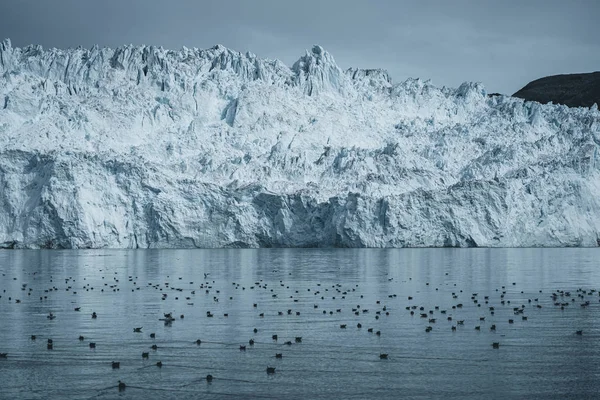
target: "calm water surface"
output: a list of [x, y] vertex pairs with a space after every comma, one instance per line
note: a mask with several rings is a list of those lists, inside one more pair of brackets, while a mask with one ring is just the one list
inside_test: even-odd
[[[0, 360], [0, 399], [135, 399], [270, 398], [274, 399], [393, 398], [417, 399], [440, 398], [514, 398], [533, 399], [598, 398], [600, 391], [600, 296], [591, 290], [600, 289], [600, 249], [407, 249], [398, 250], [238, 249], [234, 250], [186, 250], [0, 251], [0, 353], [9, 353]], [[169, 327], [158, 319], [170, 312], [177, 318]], [[550, 297], [555, 290], [571, 291], [570, 296]], [[128, 385], [124, 392], [117, 389], [119, 379]], [[267, 365], [276, 368], [275, 374], [266, 374]], [[53, 339], [54, 349], [47, 350], [47, 339]], [[112, 369], [111, 361], [120, 361], [120, 369]], [[46, 317], [50, 311], [57, 316], [52, 321]], [[208, 374], [215, 376], [212, 382], [205, 381]], [[405, 308], [415, 306], [414, 316]], [[522, 315], [513, 311], [524, 306]]]

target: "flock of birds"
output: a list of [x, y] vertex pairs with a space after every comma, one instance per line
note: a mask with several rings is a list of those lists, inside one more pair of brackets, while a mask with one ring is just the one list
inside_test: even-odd
[[[519, 293], [516, 282], [496, 288], [490, 293], [464, 292], [458, 288], [447, 291], [450, 295], [445, 304], [429, 306], [423, 292], [417, 292], [404, 298], [392, 292], [372, 303], [357, 304], [364, 298], [359, 284], [324, 284], [316, 282], [308, 287], [304, 287], [305, 293], [301, 293], [282, 280], [275, 282], [256, 281], [249, 285], [210, 279], [208, 274], [204, 274], [204, 281], [198, 285], [191, 281], [186, 285], [167, 282], [156, 284], [147, 282], [143, 285], [138, 285], [136, 276], [128, 275], [125, 286], [116, 271], [112, 277], [104, 271], [102, 287], [94, 287], [88, 283], [76, 288], [77, 282], [71, 277], [60, 278], [64, 285], [56, 285], [52, 276], [43, 289], [33, 289], [28, 282], [21, 283], [19, 292], [7, 292], [7, 282], [18, 280], [2, 274], [0, 282], [0, 307], [8, 307], [34, 301], [44, 302], [52, 295], [62, 291], [74, 293], [96, 291], [118, 292], [122, 289], [133, 291], [153, 290], [157, 293], [156, 302], [174, 298], [182, 304], [192, 307], [197, 296], [204, 295], [204, 305], [220, 302], [224, 285], [232, 285], [233, 290], [246, 291], [266, 291], [270, 302], [252, 304], [255, 319], [264, 319], [266, 315], [270, 317], [301, 316], [301, 311], [286, 306], [300, 302], [312, 304], [311, 311], [313, 315], [335, 315], [345, 323], [331, 323], [331, 329], [364, 331], [377, 337], [395, 332], [382, 332], [375, 321], [384, 318], [405, 318], [418, 319], [423, 322], [417, 325], [427, 334], [435, 330], [445, 330], [455, 332], [465, 329], [495, 333], [518, 320], [525, 321], [532, 316], [533, 310], [549, 307], [559, 310], [576, 307], [585, 308], [600, 300], [600, 294], [596, 289], [556, 290], [550, 293], [543, 293], [541, 289], [535, 296], [516, 302], [510, 295]], [[271, 332], [261, 332], [255, 327], [248, 335], [247, 342], [239, 343], [239, 351], [246, 351], [257, 343], [256, 334], [284, 346], [303, 344], [303, 336], [296, 335], [281, 341], [279, 335]], [[66, 305], [59, 311], [49, 311], [45, 317], [49, 323], [60, 323], [61, 314], [69, 312], [81, 313], [86, 311], [90, 318], [100, 324], [103, 316], [92, 310], [86, 310], [79, 306], [68, 309]], [[148, 324], [156, 324], [157, 319], [168, 328], [186, 317], [183, 313], [161, 312]], [[155, 352], [160, 348], [153, 342], [157, 336], [156, 332], [145, 333], [143, 326], [130, 326], [132, 334], [148, 338], [149, 349]], [[55, 349], [53, 339], [41, 332], [31, 333], [30, 340], [35, 341], [44, 336], [47, 351]], [[460, 311], [468, 307], [477, 307], [479, 316], [476, 320], [470, 312], [468, 321]], [[501, 321], [494, 316], [501, 309], [510, 312], [511, 317]], [[393, 354], [383, 351], [372, 356], [381, 360], [393, 358]], [[0, 359], [9, 360], [11, 349], [1, 349]], [[114, 359], [107, 367], [117, 371], [122, 363]], [[268, 364], [264, 370], [269, 375], [276, 374], [276, 367]], [[127, 384], [119, 379], [115, 387], [120, 391], [127, 389]], [[500, 349], [501, 341], [493, 340], [489, 344], [492, 349]], [[205, 318], [213, 318], [217, 314], [214, 310], [206, 309]], [[322, 309], [322, 303], [326, 300], [337, 307]], [[151, 351], [143, 351], [140, 359], [149, 360]], [[216, 379], [211, 373], [202, 378], [209, 383]], [[274, 354], [274, 359], [283, 359], [283, 350]], [[201, 346], [204, 340], [200, 338], [189, 345]], [[97, 343], [93, 341], [88, 341], [89, 349], [96, 349]], [[73, 339], [85, 343], [86, 337], [80, 335]], [[37, 280], [41, 277], [33, 272], [28, 279]], [[159, 360], [153, 364], [158, 368], [163, 368], [163, 362]], [[575, 330], [573, 335], [584, 335], [583, 330]], [[233, 311], [222, 312], [222, 317], [226, 318]], [[183, 277], [178, 277], [177, 283], [183, 281]], [[364, 321], [367, 316], [372, 325]], [[0, 337], [0, 347], [5, 342]], [[12, 288], [20, 287], [13, 284]]]

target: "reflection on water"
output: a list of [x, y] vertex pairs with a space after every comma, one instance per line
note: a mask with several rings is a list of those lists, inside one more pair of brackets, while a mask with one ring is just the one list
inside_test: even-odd
[[[600, 288], [600, 251], [596, 249], [404, 249], [400, 250], [306, 249], [219, 250], [0, 251], [0, 352], [8, 355], [0, 360], [1, 399], [115, 398], [339, 398], [543, 398], [594, 397], [600, 390], [600, 330], [599, 295], [591, 290]], [[177, 319], [169, 326], [158, 319], [170, 312]], [[556, 290], [571, 291], [569, 296], [550, 297]], [[128, 385], [124, 392], [117, 389], [119, 379]], [[267, 365], [276, 368], [276, 374], [266, 374]], [[111, 361], [120, 361], [120, 368], [112, 369]], [[53, 339], [53, 350], [46, 349], [48, 339]], [[46, 317], [50, 311], [57, 316], [52, 321]], [[208, 374], [215, 376], [212, 382], [205, 381]]]

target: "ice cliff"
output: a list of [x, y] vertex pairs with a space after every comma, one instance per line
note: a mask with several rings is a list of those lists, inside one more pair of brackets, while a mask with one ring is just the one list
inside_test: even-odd
[[32, 46], [15, 49], [7, 39], [0, 44], [0, 247], [31, 248], [265, 247], [343, 246], [348, 247], [459, 246], [595, 246], [600, 233], [600, 113], [597, 108], [572, 108], [528, 102], [512, 97], [488, 96], [481, 84], [464, 83], [457, 89], [435, 87], [428, 81], [411, 79], [395, 85], [385, 70], [339, 69], [330, 53], [316, 45], [289, 68], [279, 61], [261, 59], [250, 53], [244, 54], [219, 46], [204, 50], [184, 48], [176, 52], [153, 46], [59, 50]]

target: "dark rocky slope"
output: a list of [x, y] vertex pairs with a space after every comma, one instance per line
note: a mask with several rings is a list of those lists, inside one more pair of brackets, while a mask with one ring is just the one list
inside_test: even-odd
[[517, 92], [512, 96], [531, 101], [536, 101], [544, 104], [550, 102], [557, 104], [562, 104], [572, 107], [590, 107], [595, 103], [600, 105], [600, 71], [598, 72], [574, 74], [558, 75], [546, 77], [533, 81]]

